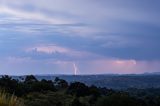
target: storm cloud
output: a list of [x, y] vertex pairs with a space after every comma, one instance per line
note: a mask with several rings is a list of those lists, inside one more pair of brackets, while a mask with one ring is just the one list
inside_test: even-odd
[[76, 64], [78, 69], [78, 74], [90, 74], [113, 73], [139, 73], [160, 71], [160, 48], [160, 16], [159, 12], [160, 8], [160, 4], [159, 0], [140, 0], [98, 0], [81, 0], [77, 1], [73, 0], [68, 1], [64, 0], [22, 0], [0, 0], [0, 5], [0, 74], [14, 74], [15, 72], [18, 74], [31, 74], [29, 73], [38, 74], [40, 73], [45, 74], [74, 74], [74, 69], [73, 64]]

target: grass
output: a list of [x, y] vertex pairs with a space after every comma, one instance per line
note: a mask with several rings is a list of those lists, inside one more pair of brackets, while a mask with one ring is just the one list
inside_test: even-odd
[[21, 100], [19, 100], [16, 96], [7, 94], [7, 93], [1, 91], [0, 94], [0, 106], [24, 106], [24, 105]]

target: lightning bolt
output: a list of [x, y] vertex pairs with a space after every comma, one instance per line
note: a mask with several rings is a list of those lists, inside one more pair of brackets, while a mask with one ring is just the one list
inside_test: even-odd
[[74, 71], [74, 75], [77, 75], [77, 67], [75, 63], [73, 63]]

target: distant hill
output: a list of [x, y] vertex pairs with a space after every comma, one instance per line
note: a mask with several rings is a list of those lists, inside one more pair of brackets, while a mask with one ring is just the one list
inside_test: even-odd
[[[88, 85], [95, 85], [99, 87], [104, 87], [116, 89], [120, 89], [135, 88], [160, 88], [160, 74], [148, 73], [144, 73], [146, 74], [142, 74], [136, 75], [138, 74], [122, 75], [117, 75], [112, 74], [108, 75], [75, 75], [77, 76], [73, 75], [36, 75], [37, 79], [41, 80], [42, 79], [53, 80], [57, 77], [58, 77], [65, 80], [69, 82], [73, 82], [78, 81], [82, 82]], [[20, 77], [18, 76], [13, 76], [13, 78], [17, 79]], [[26, 76], [20, 76], [24, 78]]]

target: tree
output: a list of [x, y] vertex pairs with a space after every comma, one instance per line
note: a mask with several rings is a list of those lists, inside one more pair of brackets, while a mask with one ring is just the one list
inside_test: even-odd
[[54, 83], [55, 85], [58, 89], [62, 88], [63, 89], [68, 87], [68, 82], [64, 80], [57, 77], [56, 77]]
[[26, 76], [24, 83], [28, 83], [27, 84], [31, 83], [38, 82], [38, 81], [35, 76], [31, 75], [27, 75], [29, 76]]
[[89, 93], [94, 96], [97, 97], [101, 96], [100, 95], [100, 90], [95, 86], [93, 85], [89, 87]]
[[84, 83], [78, 82], [73, 82], [75, 83], [71, 83], [67, 91], [67, 93], [78, 96], [79, 97], [80, 96], [84, 96], [89, 95], [89, 90], [88, 85], [87, 87]]
[[43, 80], [36, 82], [31, 85], [32, 90], [37, 92], [48, 91], [55, 91], [55, 87], [52, 81], [51, 80], [47, 80], [43, 79]]
[[10, 93], [16, 92], [15, 91], [17, 86], [19, 82], [18, 81], [18, 80], [13, 79], [7, 75], [4, 76], [3, 75], [1, 79], [0, 77], [0, 85], [1, 89], [5, 89], [6, 90]]

